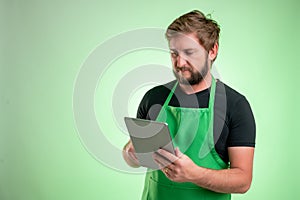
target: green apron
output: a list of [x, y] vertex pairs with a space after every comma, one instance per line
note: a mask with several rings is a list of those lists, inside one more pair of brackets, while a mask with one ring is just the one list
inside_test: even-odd
[[[187, 155], [189, 157], [199, 166], [218, 170], [228, 168], [228, 166], [219, 156], [214, 147], [213, 130], [213, 118], [214, 100], [216, 84], [215, 80], [212, 76], [212, 82], [208, 108], [191, 108], [173, 107], [168, 105], [178, 84], [178, 81], [171, 91], [166, 100], [156, 120], [158, 121], [165, 122], [169, 125], [170, 133], [175, 147], [179, 147], [180, 151]], [[195, 184], [188, 182], [182, 183], [174, 182], [168, 179], [161, 170], [151, 171], [149, 168], [145, 179], [144, 192], [143, 190], [142, 200], [227, 200], [231, 199], [231, 194], [217, 193], [200, 187]]]

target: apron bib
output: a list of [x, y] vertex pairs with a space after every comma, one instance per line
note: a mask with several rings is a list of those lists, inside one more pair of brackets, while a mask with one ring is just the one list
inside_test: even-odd
[[[175, 84], [167, 98], [156, 120], [162, 122], [166, 122], [169, 127], [171, 136], [173, 141], [174, 147], [179, 147], [180, 151], [187, 155], [190, 158], [199, 166], [216, 170], [228, 168], [228, 166], [219, 156], [214, 147], [213, 128], [213, 118], [214, 100], [216, 84], [215, 80], [212, 76], [212, 83], [210, 93], [208, 108], [191, 108], [173, 107], [168, 105], [179, 82]], [[161, 170], [151, 171], [149, 169], [146, 175], [144, 189], [142, 197], [142, 200], [221, 200], [227, 200], [231, 199], [231, 194], [217, 193], [200, 187], [195, 184], [189, 182], [181, 183], [174, 182], [168, 179]]]

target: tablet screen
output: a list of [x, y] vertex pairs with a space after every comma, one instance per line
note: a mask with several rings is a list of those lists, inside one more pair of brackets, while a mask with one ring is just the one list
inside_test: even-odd
[[125, 123], [127, 127], [130, 137], [136, 152], [136, 155], [141, 165], [142, 166], [147, 167], [153, 169], [159, 169], [158, 165], [153, 161], [152, 154], [156, 151], [161, 148], [166, 150], [174, 154], [175, 154], [174, 148], [168, 127], [166, 123], [148, 120], [140, 119], [135, 118], [125, 117]]

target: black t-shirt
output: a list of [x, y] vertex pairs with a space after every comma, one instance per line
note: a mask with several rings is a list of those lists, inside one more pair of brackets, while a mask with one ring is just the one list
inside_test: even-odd
[[[227, 147], [240, 146], [244, 146], [255, 147], [255, 139], [256, 133], [254, 117], [249, 104], [245, 97], [222, 82], [218, 80], [216, 84], [216, 88], [214, 108], [214, 135], [215, 149], [224, 162], [228, 163], [229, 160]], [[164, 103], [176, 81], [175, 80], [164, 85], [157, 86], [148, 91], [144, 96], [139, 106], [137, 114], [137, 118], [155, 120]], [[175, 107], [200, 108], [207, 108], [209, 103], [210, 88], [204, 90], [196, 93], [188, 95], [181, 90], [178, 85], [171, 99], [169, 105]]]

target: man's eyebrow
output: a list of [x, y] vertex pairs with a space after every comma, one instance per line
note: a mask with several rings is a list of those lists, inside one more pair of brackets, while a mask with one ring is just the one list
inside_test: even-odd
[[[183, 51], [193, 51], [198, 49], [195, 48], [188, 48], [186, 49], [181, 50]], [[174, 51], [177, 52], [179, 50], [171, 48], [170, 47], [170, 51]]]
[[188, 49], [183, 49], [183, 51], [193, 51], [197, 49], [195, 48], [186, 48]]

